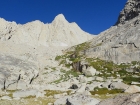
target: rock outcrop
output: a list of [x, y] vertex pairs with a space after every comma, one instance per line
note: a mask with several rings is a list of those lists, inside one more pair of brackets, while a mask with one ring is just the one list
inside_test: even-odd
[[82, 94], [73, 94], [75, 95], [67, 96], [63, 97], [59, 99], [54, 102], [54, 105], [60, 105], [64, 104], [69, 105], [95, 105], [99, 103], [100, 101], [94, 98], [90, 98], [89, 96]]
[[116, 25], [121, 24], [127, 23], [125, 22], [128, 21], [134, 18], [139, 15], [140, 11], [140, 1], [138, 0], [128, 0], [126, 4], [124, 9], [122, 10], [120, 14], [117, 22]]
[[113, 26], [105, 31], [99, 34], [95, 39], [91, 40], [91, 46], [86, 51], [86, 55], [89, 57], [96, 57], [109, 61], [114, 61], [116, 63], [123, 63], [134, 61], [139, 61], [140, 57], [140, 37], [139, 32], [140, 34], [139, 26], [140, 28], [139, 20], [140, 22], [140, 16], [137, 16], [123, 25], [119, 26]]
[[119, 95], [114, 98], [108, 99], [103, 101], [96, 105], [139, 105], [140, 101], [140, 94], [138, 93], [134, 94], [124, 95]]

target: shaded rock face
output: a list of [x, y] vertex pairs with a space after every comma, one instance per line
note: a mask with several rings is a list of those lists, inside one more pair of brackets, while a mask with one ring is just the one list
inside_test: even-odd
[[140, 0], [128, 0], [126, 4], [124, 9], [122, 10], [120, 14], [117, 22], [116, 25], [120, 24], [124, 24], [125, 22], [130, 20], [134, 18], [139, 15], [140, 11]]
[[14, 90], [19, 89], [19, 84], [20, 86], [21, 81], [23, 81], [22, 84], [22, 89], [24, 88], [23, 85], [29, 85], [30, 81], [35, 77], [38, 75], [38, 71], [36, 70], [37, 68], [35, 64], [34, 66], [34, 63], [28, 61], [24, 62], [23, 59], [19, 59], [12, 56], [0, 55], [0, 66], [1, 64], [0, 71], [0, 89]]

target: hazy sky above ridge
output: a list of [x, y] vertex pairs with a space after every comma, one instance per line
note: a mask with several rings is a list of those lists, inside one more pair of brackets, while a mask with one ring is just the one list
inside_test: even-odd
[[120, 12], [123, 8], [127, 0], [1, 0], [0, 7], [1, 7], [0, 12], [0, 17], [3, 18], [8, 21], [14, 21], [21, 24], [24, 24], [31, 21], [38, 20], [39, 20], [45, 23], [51, 23], [55, 16], [62, 13], [69, 22], [75, 22], [85, 31], [92, 34], [97, 34], [107, 29], [113, 25], [114, 25], [117, 20], [118, 17]]

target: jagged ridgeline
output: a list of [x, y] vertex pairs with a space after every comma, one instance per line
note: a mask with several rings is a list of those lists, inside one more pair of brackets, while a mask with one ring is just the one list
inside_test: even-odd
[[53, 23], [46, 23], [46, 24], [38, 20], [26, 23], [27, 24], [18, 24], [15, 22], [10, 22], [0, 18], [0, 24], [2, 24], [0, 28], [0, 41], [6, 41], [11, 42], [17, 44], [23, 44], [32, 46], [36, 47], [37, 46], [44, 46], [48, 47], [52, 46], [63, 47], [76, 45], [84, 42], [89, 40], [93, 38], [93, 35], [83, 31], [75, 22], [69, 23], [65, 18], [63, 14], [58, 14], [60, 15], [56, 16], [52, 22]]

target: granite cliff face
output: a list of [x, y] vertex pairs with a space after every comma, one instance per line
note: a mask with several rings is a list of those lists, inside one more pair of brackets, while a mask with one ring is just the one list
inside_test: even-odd
[[[0, 89], [9, 90], [13, 90], [20, 89], [24, 90], [28, 89], [32, 87], [32, 83], [36, 86], [40, 81], [44, 81], [40, 83], [43, 84], [47, 81], [47, 83], [55, 80], [54, 75], [56, 75], [52, 73], [52, 80], [50, 76], [51, 72], [48, 77], [47, 75], [43, 75], [44, 71], [44, 68], [47, 67], [52, 71], [51, 67], [54, 67], [61, 68], [55, 60], [56, 55], [62, 54], [62, 50], [63, 50], [68, 47], [82, 43], [93, 38], [93, 36], [81, 30], [79, 26], [75, 23], [69, 23], [61, 13], [60, 15], [56, 16], [54, 20], [49, 24], [45, 24], [37, 20], [37, 21], [30, 22], [22, 25], [14, 22], [9, 22], [1, 18], [0, 21], [0, 53]], [[33, 82], [36, 77], [36, 82], [34, 83]], [[56, 79], [60, 77], [61, 76], [57, 76]], [[44, 78], [48, 78], [49, 79], [44, 79]], [[62, 73], [60, 72], [58, 71], [58, 73]]]
[[96, 57], [109, 61], [113, 61], [116, 63], [124, 63], [134, 61], [139, 61], [140, 59], [140, 34], [139, 36], [140, 30], [139, 31], [140, 25], [140, 16], [138, 15], [140, 11], [139, 10], [140, 1], [138, 0], [128, 0], [125, 7], [120, 14], [118, 21], [116, 26], [113, 26], [105, 31], [99, 34], [96, 38], [91, 41], [90, 40], [91, 45], [89, 49], [86, 50], [86, 55], [89, 57]]
[[56, 16], [52, 23], [48, 24], [45, 24], [37, 20], [37, 21], [30, 22], [26, 24], [23, 25], [17, 24], [14, 22], [8, 22], [3, 19], [0, 19], [0, 25], [1, 23], [0, 30], [0, 40], [3, 41], [8, 41], [13, 42], [16, 44], [23, 44], [33, 46], [41, 46], [39, 45], [48, 46], [71, 46], [82, 43], [93, 38], [93, 36], [81, 30], [79, 26], [75, 23], [69, 23], [62, 14], [58, 14], [60, 15]]
[[128, 0], [124, 8], [121, 12], [118, 18], [118, 20], [116, 24], [116, 25], [119, 24], [123, 24], [127, 21], [128, 21], [132, 19], [139, 15], [140, 11], [140, 0]]

